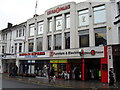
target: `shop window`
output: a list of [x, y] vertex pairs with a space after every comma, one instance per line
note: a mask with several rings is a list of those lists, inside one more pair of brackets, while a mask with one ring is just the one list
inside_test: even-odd
[[95, 29], [95, 46], [102, 46], [107, 45], [106, 32], [106, 28], [104, 26], [103, 28], [99, 28]]
[[44, 21], [38, 23], [38, 35], [41, 34], [43, 34], [43, 25], [44, 27], [43, 22]]
[[51, 36], [48, 36], [48, 50], [51, 50]]
[[65, 34], [65, 49], [70, 49], [70, 32], [66, 33]]
[[35, 25], [33, 24], [34, 25], [30, 25], [29, 28], [29, 36], [34, 36], [34, 33]]
[[89, 25], [89, 17], [88, 10], [81, 10], [83, 11], [79, 11], [78, 14], [79, 26], [84, 26]]
[[37, 38], [37, 51], [42, 51], [43, 40], [42, 36], [41, 38]]
[[70, 28], [70, 14], [66, 14], [65, 17], [65, 28], [68, 28], [66, 29]]
[[28, 48], [29, 52], [33, 52], [33, 44], [34, 46], [33, 40], [29, 40], [28, 42], [29, 44]]
[[22, 52], [22, 43], [19, 43], [19, 52]]
[[54, 49], [57, 50], [61, 49], [61, 34], [58, 34], [54, 36], [55, 44], [55, 45]]
[[48, 21], [48, 32], [52, 32], [52, 18], [49, 18]]
[[82, 47], [89, 47], [89, 30], [82, 30], [80, 31], [79, 32], [79, 45], [80, 49]]
[[55, 17], [55, 19], [56, 31], [61, 30], [62, 30], [62, 16], [59, 16]]
[[93, 8], [94, 12], [94, 24], [101, 23], [107, 22], [106, 21], [106, 14], [105, 5], [96, 7]]

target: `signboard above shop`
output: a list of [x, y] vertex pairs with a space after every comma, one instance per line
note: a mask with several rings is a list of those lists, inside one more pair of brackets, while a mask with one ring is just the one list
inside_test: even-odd
[[48, 11], [47, 14], [48, 15], [55, 13], [60, 13], [58, 12], [63, 11], [69, 9], [70, 9], [70, 5], [66, 5], [66, 6], [59, 7], [55, 9]]

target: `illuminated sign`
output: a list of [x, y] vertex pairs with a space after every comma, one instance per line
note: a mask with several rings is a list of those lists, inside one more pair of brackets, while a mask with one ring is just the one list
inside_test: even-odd
[[19, 56], [23, 56], [34, 55], [45, 55], [45, 52], [33, 52], [29, 53], [23, 53], [19, 54]]
[[59, 7], [54, 10], [51, 10], [47, 12], [47, 16], [48, 15], [55, 13], [60, 13], [58, 12], [63, 11], [69, 9], [70, 9], [70, 5], [66, 5], [68, 6]]

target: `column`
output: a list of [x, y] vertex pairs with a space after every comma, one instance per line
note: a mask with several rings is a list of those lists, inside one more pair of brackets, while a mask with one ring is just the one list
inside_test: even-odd
[[85, 78], [85, 61], [86, 60], [82, 59], [82, 79], [84, 82]]

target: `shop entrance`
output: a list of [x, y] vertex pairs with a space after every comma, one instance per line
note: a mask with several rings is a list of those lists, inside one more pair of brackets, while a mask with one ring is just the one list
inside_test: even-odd
[[115, 56], [114, 58], [114, 62], [113, 66], [114, 64], [114, 69], [116, 80], [116, 82], [120, 82], [120, 56]]
[[85, 80], [99, 80], [100, 78], [99, 71], [100, 73], [100, 59], [85, 59]]

